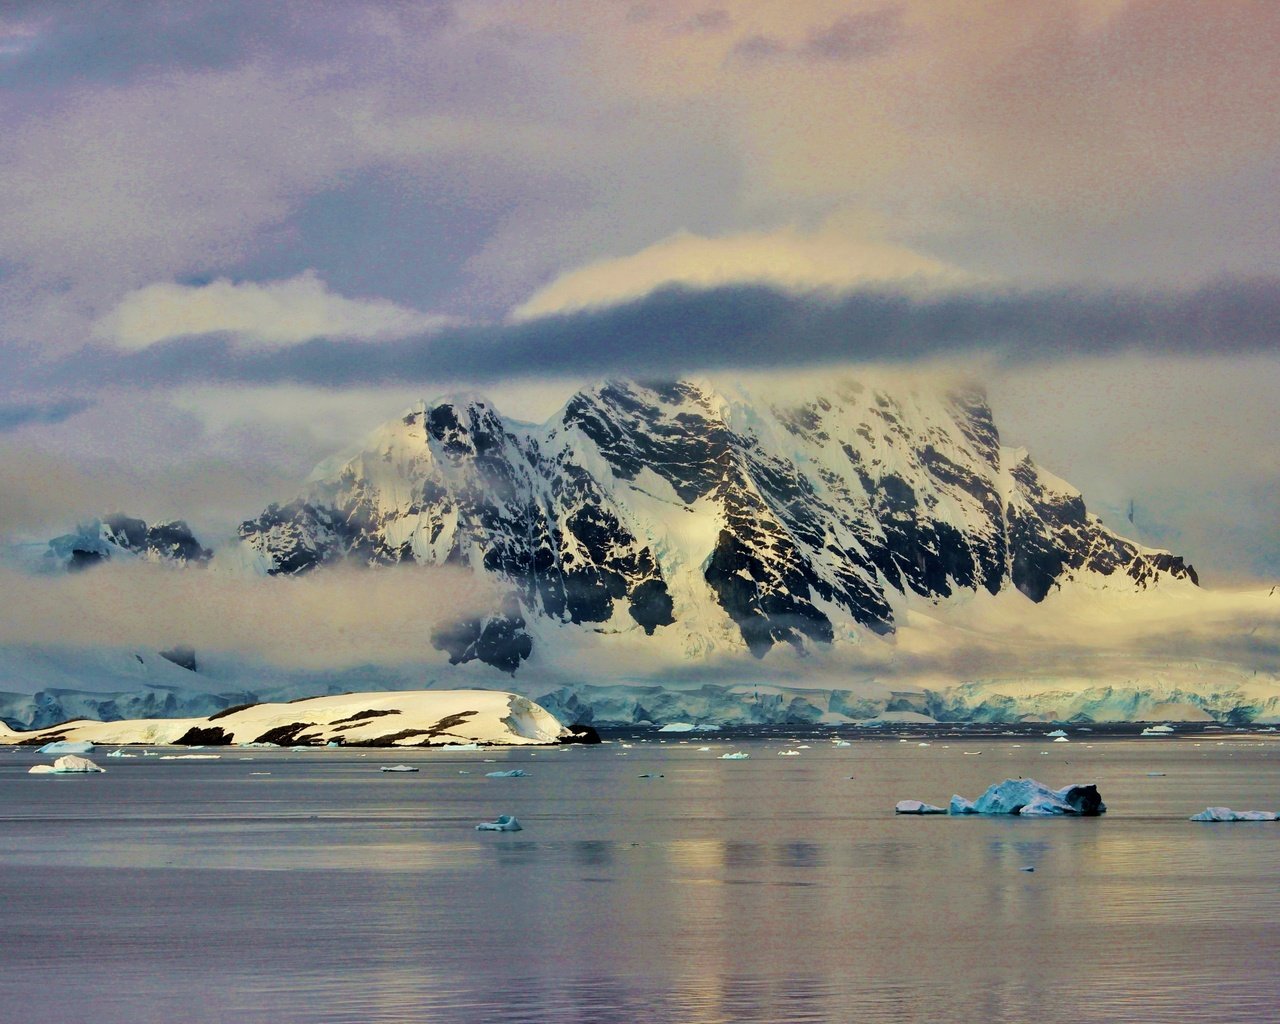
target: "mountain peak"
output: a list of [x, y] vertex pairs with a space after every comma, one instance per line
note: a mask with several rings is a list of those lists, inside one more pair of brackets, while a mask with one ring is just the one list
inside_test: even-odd
[[[982, 388], [971, 385], [901, 387], [882, 380], [839, 377], [804, 391], [792, 383], [746, 387], [701, 380], [611, 380], [580, 390], [544, 425], [508, 421], [482, 395], [451, 395], [416, 405], [373, 436], [364, 451], [315, 478], [308, 493], [241, 526], [240, 535], [269, 573], [293, 574], [335, 561], [463, 565], [497, 579], [509, 598], [489, 620], [444, 639], [456, 661], [477, 657], [512, 672], [530, 652], [525, 637], [553, 637], [558, 628], [645, 635], [701, 652], [710, 644], [741, 645], [761, 658], [780, 643], [804, 652], [838, 642], [851, 631], [892, 632], [901, 609], [917, 598], [940, 600], [975, 591], [1015, 589], [1035, 602], [1073, 581], [1135, 589], [1196, 576], [1178, 557], [1142, 548], [1108, 531], [1069, 484], [1040, 469], [1024, 450], [1004, 448]], [[490, 660], [482, 636], [507, 638]]]

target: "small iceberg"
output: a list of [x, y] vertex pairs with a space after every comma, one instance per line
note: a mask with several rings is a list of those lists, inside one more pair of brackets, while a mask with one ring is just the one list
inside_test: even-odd
[[1068, 743], [1069, 739], [1065, 735], [1061, 735], [1056, 737], [1053, 741], [1055, 743]]
[[468, 742], [466, 743], [452, 743], [443, 745], [440, 749], [451, 751], [480, 750], [482, 747], [478, 742]]
[[1050, 816], [1096, 816], [1106, 812], [1106, 808], [1095, 785], [1071, 785], [1056, 791], [1032, 779], [1007, 779], [990, 787], [974, 802], [957, 795], [952, 797], [948, 812], [953, 815], [977, 814], [982, 815], [1017, 815], [1025, 817]]
[[106, 757], [118, 758], [135, 757], [139, 756], [137, 754], [129, 753], [123, 750], [123, 748], [118, 748], [107, 753]]
[[901, 800], [894, 807], [895, 814], [921, 815], [934, 814], [947, 814], [947, 809], [916, 800]]
[[519, 769], [506, 770], [494, 771], [486, 773], [486, 778], [518, 778], [525, 777], [529, 774], [525, 770]]
[[49, 755], [80, 754], [90, 753], [96, 748], [92, 742], [84, 741], [73, 741], [61, 740], [47, 743], [37, 749], [36, 753]]
[[380, 770], [383, 772], [406, 773], [418, 772], [419, 768], [414, 766], [403, 764], [388, 766], [382, 766]]
[[737, 752], [721, 754], [719, 759], [730, 760], [744, 760], [749, 758], [749, 753], [739, 751]]
[[695, 731], [696, 727], [693, 723], [683, 722], [671, 722], [656, 730], [660, 733], [689, 733]]
[[1057, 729], [1045, 734], [1049, 738], [1064, 738], [1068, 735], [1063, 729]]
[[74, 755], [66, 755], [58, 758], [53, 765], [35, 765], [29, 769], [29, 774], [76, 774], [101, 773], [106, 771], [87, 758]]
[[799, 750], [791, 749], [786, 750], [782, 750], [777, 752], [779, 756], [800, 756]]
[[849, 741], [841, 739], [836, 739], [832, 741], [834, 747], [843, 748], [851, 747], [852, 745]]
[[1209, 807], [1204, 811], [1192, 816], [1189, 820], [1201, 822], [1278, 821], [1278, 813], [1266, 811], [1235, 811], [1226, 807]]
[[522, 826], [514, 816], [505, 814], [498, 817], [495, 821], [478, 823], [474, 828], [478, 831], [488, 831], [511, 832], [522, 830]]
[[1143, 729], [1140, 735], [1145, 736], [1161, 736], [1173, 734], [1175, 732], [1174, 728], [1168, 725], [1155, 725]]
[[712, 749], [708, 746], [702, 746], [697, 748], [698, 752], [708, 752]]

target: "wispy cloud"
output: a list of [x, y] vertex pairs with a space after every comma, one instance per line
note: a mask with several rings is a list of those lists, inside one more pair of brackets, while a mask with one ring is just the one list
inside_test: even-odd
[[95, 326], [97, 334], [125, 348], [136, 349], [179, 337], [224, 333], [246, 344], [289, 345], [320, 336], [365, 341], [403, 337], [437, 329], [451, 322], [450, 318], [423, 313], [383, 300], [355, 300], [333, 293], [317, 275], [310, 271], [289, 279], [262, 283], [217, 280], [197, 287], [165, 282], [152, 284], [129, 293]]
[[438, 659], [429, 639], [434, 626], [492, 609], [495, 598], [489, 583], [469, 571], [444, 567], [420, 567], [407, 571], [324, 571], [296, 579], [245, 577], [212, 570], [178, 570], [148, 565], [107, 563], [89, 572], [58, 576], [31, 575], [0, 568], [0, 588], [14, 599], [0, 622], [0, 644], [161, 648], [182, 642], [204, 651], [238, 652], [281, 666], [324, 668]]
[[91, 407], [92, 402], [82, 398], [72, 398], [62, 400], [39, 402], [0, 403], [0, 433], [17, 430], [25, 426], [35, 424], [54, 424], [63, 422]]

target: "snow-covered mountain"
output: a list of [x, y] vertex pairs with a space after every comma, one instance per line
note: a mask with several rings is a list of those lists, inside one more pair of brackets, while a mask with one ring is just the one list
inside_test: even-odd
[[456, 663], [477, 660], [514, 673], [538, 644], [557, 644], [569, 633], [640, 634], [693, 660], [716, 650], [746, 649], [761, 659], [778, 643], [806, 652], [864, 634], [892, 634], [907, 602], [1015, 590], [1034, 603], [1068, 584], [1126, 590], [1196, 584], [1195, 571], [1175, 555], [1142, 547], [1113, 533], [1087, 510], [1079, 491], [1036, 465], [1024, 450], [1002, 446], [989, 406], [980, 390], [891, 389], [855, 379], [833, 380], [816, 393], [781, 386], [760, 392], [687, 380], [664, 383], [616, 381], [580, 391], [548, 422], [535, 427], [506, 419], [482, 398], [458, 397], [419, 405], [373, 434], [360, 455], [318, 471], [304, 494], [241, 525], [242, 559], [268, 575], [296, 575], [332, 563], [462, 565], [493, 578], [507, 595], [490, 614], [437, 629], [432, 642]]
[[80, 525], [71, 533], [54, 538], [49, 542], [46, 557], [54, 566], [75, 571], [86, 568], [104, 561], [141, 558], [145, 560], [197, 565], [206, 563], [212, 557], [212, 551], [202, 546], [186, 523], [180, 520], [149, 524], [144, 520], [117, 513], [113, 513]]
[[862, 378], [724, 386], [709, 381], [611, 382], [579, 392], [541, 426], [509, 420], [482, 397], [452, 397], [418, 405], [374, 432], [356, 453], [323, 463], [294, 501], [268, 507], [211, 556], [184, 526], [109, 516], [52, 541], [38, 571], [7, 572], [6, 585], [28, 588], [22, 628], [0, 644], [0, 719], [40, 727], [78, 716], [108, 719], [207, 715], [232, 705], [354, 691], [486, 688], [516, 689], [571, 724], [839, 722], [906, 715], [951, 720], [1280, 720], [1280, 593], [1203, 590], [1182, 558], [1121, 538], [1087, 510], [1080, 493], [1002, 441], [981, 391]]

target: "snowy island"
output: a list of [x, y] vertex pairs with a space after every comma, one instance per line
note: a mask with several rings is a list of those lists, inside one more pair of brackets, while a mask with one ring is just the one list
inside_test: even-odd
[[580, 735], [564, 727], [550, 712], [524, 697], [509, 692], [480, 690], [444, 690], [342, 694], [283, 703], [263, 703], [227, 708], [206, 718], [133, 720], [106, 722], [81, 719], [30, 732], [13, 731], [0, 722], [0, 743], [27, 746], [64, 742], [119, 745], [139, 744], [209, 746], [253, 743], [295, 746], [428, 747], [460, 744], [543, 745], [577, 741]]

